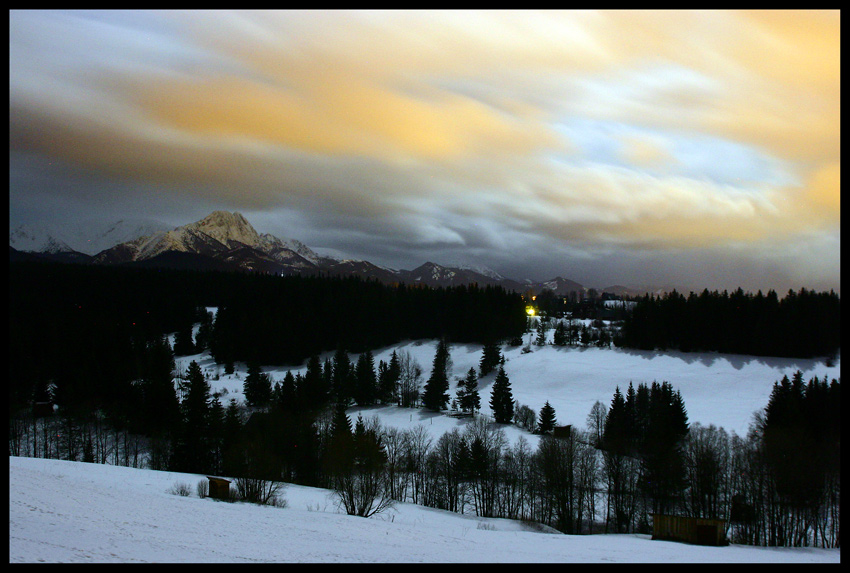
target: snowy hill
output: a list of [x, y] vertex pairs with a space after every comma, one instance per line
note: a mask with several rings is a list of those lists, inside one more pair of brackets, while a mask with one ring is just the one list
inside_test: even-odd
[[[423, 562], [564, 563], [643, 562], [840, 563], [840, 550], [773, 548], [743, 546], [707, 547], [655, 540], [641, 534], [573, 536], [535, 531], [520, 522], [504, 519], [480, 518], [402, 503], [386, 513], [366, 519], [339, 512], [328, 490], [287, 484], [283, 494], [287, 507], [270, 507], [197, 498], [195, 487], [205, 476], [64, 461], [10, 457], [10, 562], [130, 563], [201, 562], [256, 563], [268, 562], [399, 563]], [[169, 493], [178, 484], [187, 484], [193, 493], [187, 497]]]

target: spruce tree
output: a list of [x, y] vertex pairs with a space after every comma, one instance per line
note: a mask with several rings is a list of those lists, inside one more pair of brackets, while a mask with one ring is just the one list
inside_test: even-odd
[[194, 354], [196, 351], [195, 345], [192, 338], [192, 325], [187, 323], [178, 330], [175, 334], [173, 351], [176, 356], [185, 356]]
[[290, 370], [287, 372], [280, 387], [280, 391], [277, 398], [278, 406], [283, 411], [292, 413], [298, 411], [298, 396], [295, 378]]
[[555, 412], [554, 408], [547, 401], [540, 410], [537, 431], [538, 434], [551, 434], [554, 429], [556, 421]]
[[462, 411], [474, 413], [475, 409], [480, 409], [480, 396], [478, 390], [478, 379], [474, 368], [470, 368], [465, 378], [458, 382], [457, 397], [459, 407]]
[[337, 401], [342, 401], [347, 404], [353, 396], [352, 381], [353, 379], [351, 363], [347, 353], [342, 347], [339, 347], [335, 353], [333, 359], [333, 376], [332, 393]]
[[503, 359], [499, 345], [494, 340], [483, 345], [482, 356], [480, 360], [479, 367], [480, 376], [482, 377], [487, 376], [490, 372], [494, 371], [501, 361]]
[[147, 345], [142, 375], [142, 399], [140, 419], [143, 425], [143, 432], [149, 435], [164, 436], [171, 434], [177, 427], [181, 416], [179, 403], [175, 389], [172, 374], [175, 367], [174, 356], [166, 337], [159, 337]]
[[540, 346], [545, 346], [546, 342], [546, 321], [541, 317], [538, 321], [536, 330], [536, 334], [535, 345]]
[[553, 344], [557, 346], [566, 346], [568, 341], [568, 336], [567, 329], [563, 321], [558, 321], [558, 322], [554, 330], [553, 339]]
[[352, 427], [351, 422], [346, 413], [346, 406], [341, 402], [337, 402], [334, 408], [333, 416], [331, 422], [331, 438], [343, 435], [348, 437], [352, 436]]
[[247, 406], [262, 407], [268, 405], [271, 398], [271, 392], [272, 388], [271, 381], [268, 375], [262, 373], [259, 366], [255, 361], [248, 364], [248, 373], [243, 384], [243, 392]]
[[354, 398], [357, 404], [361, 406], [374, 404], [377, 393], [377, 382], [374, 364], [374, 359], [371, 351], [367, 351], [359, 356], [355, 369], [355, 377], [356, 381]]
[[448, 347], [445, 339], [441, 339], [438, 343], [433, 364], [431, 375], [425, 385], [422, 401], [424, 407], [435, 411], [439, 411], [445, 408], [449, 400], [449, 381], [450, 359]]
[[193, 360], [187, 370], [187, 394], [181, 406], [183, 417], [182, 430], [178, 439], [175, 451], [175, 462], [172, 466], [175, 470], [201, 473], [211, 471], [211, 446], [209, 433], [210, 387], [197, 362]]
[[381, 402], [385, 404], [389, 404], [394, 403], [398, 392], [397, 389], [401, 374], [401, 369], [399, 359], [395, 349], [391, 356], [389, 364], [385, 364], [382, 360], [379, 365], [378, 397]]
[[495, 380], [491, 394], [490, 405], [492, 411], [496, 422], [504, 424], [511, 422], [513, 418], [514, 406], [514, 402], [509, 379], [505, 372], [503, 367], [500, 367]]
[[302, 394], [307, 402], [303, 405], [310, 410], [320, 407], [327, 402], [328, 398], [329, 389], [327, 386], [323, 375], [322, 366], [318, 354], [313, 354], [308, 360], [306, 370], [303, 379], [304, 388]]
[[209, 348], [210, 340], [212, 335], [213, 323], [213, 313], [206, 311], [202, 311], [200, 318], [200, 325], [195, 340], [195, 346], [196, 352], [201, 352]]

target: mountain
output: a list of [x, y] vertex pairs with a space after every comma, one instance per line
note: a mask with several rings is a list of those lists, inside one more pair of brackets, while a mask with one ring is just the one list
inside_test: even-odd
[[419, 284], [434, 287], [448, 287], [475, 283], [480, 286], [500, 284], [504, 279], [486, 275], [469, 268], [445, 267], [432, 262], [428, 262], [410, 271], [402, 270], [397, 273], [402, 282], [410, 284]]
[[559, 296], [566, 296], [573, 292], [584, 294], [587, 289], [579, 283], [558, 276], [551, 280], [540, 283], [533, 284], [530, 288], [535, 294], [539, 294], [544, 288], [552, 291]]
[[[34, 227], [26, 225], [21, 225], [10, 232], [10, 248], [15, 252], [10, 254], [10, 260], [44, 260], [69, 263], [88, 263], [91, 259], [90, 255], [75, 250], [64, 241], [56, 236], [55, 232], [43, 227]], [[31, 256], [23, 256], [24, 252]]]
[[[545, 282], [519, 281], [505, 277], [490, 269], [466, 263], [444, 266], [430, 261], [412, 270], [395, 270], [361, 260], [337, 259], [321, 256], [300, 241], [258, 232], [243, 215], [237, 212], [215, 211], [201, 220], [171, 229], [160, 222], [142, 219], [126, 219], [108, 225], [92, 224], [61, 230], [21, 226], [10, 232], [10, 246], [18, 252], [38, 253], [44, 259], [101, 264], [122, 264], [134, 266], [196, 269], [237, 270], [284, 275], [296, 274], [334, 276], [354, 276], [389, 284], [400, 283], [433, 287], [445, 287], [474, 284], [481, 286], [497, 285], [511, 291], [538, 294], [546, 288], [563, 297], [575, 291], [582, 296], [589, 290], [580, 284], [560, 276]], [[606, 292], [629, 292], [625, 287], [609, 287]], [[100, 251], [91, 251], [96, 245], [105, 245]], [[9, 257], [20, 259], [22, 255], [16, 254]]]
[[[259, 234], [249, 222], [239, 213], [216, 211], [201, 220], [166, 231], [162, 231], [116, 245], [95, 255], [93, 263], [102, 264], [140, 263], [147, 262], [146, 266], [161, 264], [171, 267], [178, 266], [183, 262], [192, 268], [207, 268], [234, 269], [280, 274], [317, 271], [317, 266], [313, 261], [321, 258], [299, 241], [288, 242], [268, 234]], [[188, 257], [162, 256], [166, 253], [182, 253], [195, 256]], [[198, 257], [211, 260], [204, 261]]]
[[91, 256], [116, 245], [130, 241], [142, 236], [149, 236], [171, 228], [163, 222], [146, 219], [123, 219], [116, 222], [90, 221], [53, 225], [20, 225], [10, 231], [10, 245], [20, 251], [35, 252], [76, 252]]
[[76, 250], [57, 237], [57, 233], [54, 231], [45, 227], [39, 227], [28, 225], [21, 225], [10, 231], [10, 245], [19, 251], [44, 253], [70, 252]]

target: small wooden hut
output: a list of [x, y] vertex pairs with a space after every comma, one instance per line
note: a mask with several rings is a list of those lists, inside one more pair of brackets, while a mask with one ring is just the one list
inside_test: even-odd
[[652, 514], [653, 522], [653, 530], [652, 539], [669, 540], [701, 545], [719, 546], [728, 544], [725, 533], [726, 520], [659, 514]]
[[552, 435], [556, 438], [569, 439], [572, 433], [571, 429], [572, 425], [566, 425], [564, 426], [554, 426]]
[[213, 476], [207, 476], [209, 483], [209, 490], [208, 494], [211, 498], [223, 500], [228, 500], [230, 497], [230, 480], [224, 478]]

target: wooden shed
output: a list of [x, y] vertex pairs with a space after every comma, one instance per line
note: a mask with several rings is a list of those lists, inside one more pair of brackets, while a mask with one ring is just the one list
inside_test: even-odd
[[652, 514], [653, 522], [653, 530], [652, 539], [679, 541], [692, 544], [718, 546], [728, 544], [725, 533], [726, 527], [725, 520], [660, 514]]
[[230, 480], [224, 478], [213, 476], [207, 476], [209, 483], [209, 490], [208, 494], [211, 498], [223, 500], [228, 500], [230, 497]]
[[567, 425], [563, 426], [555, 426], [553, 429], [553, 437], [565, 439], [569, 439], [571, 435], [571, 425]]

